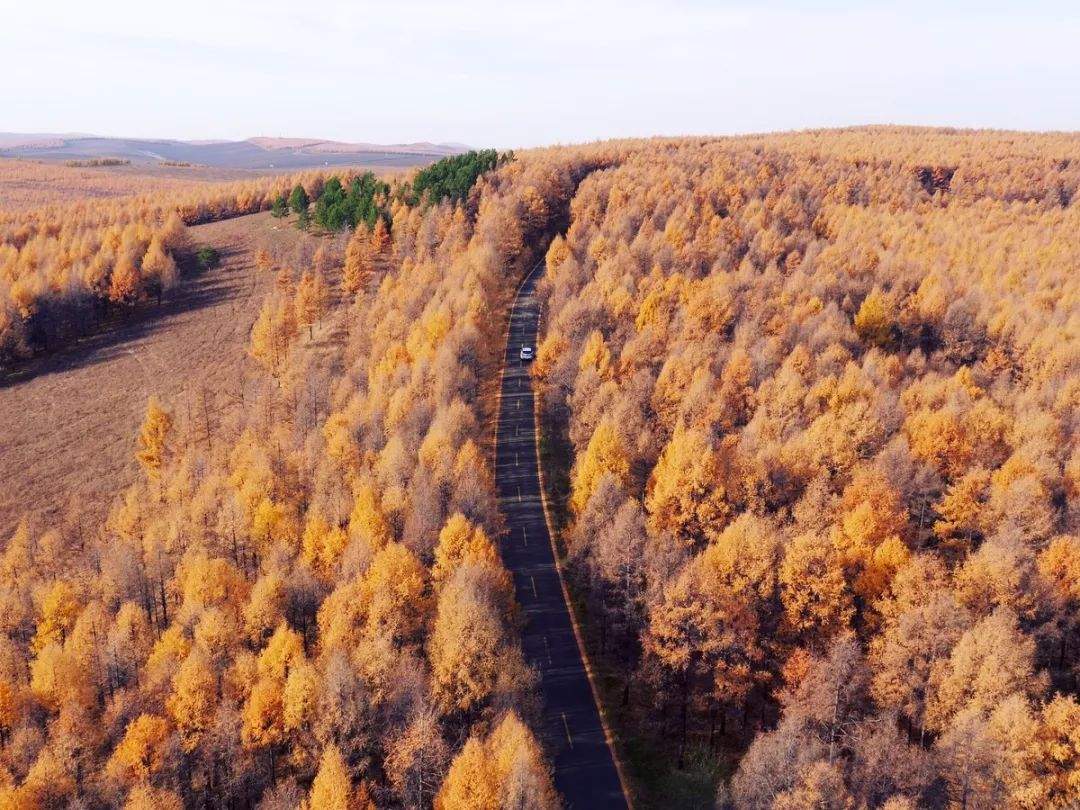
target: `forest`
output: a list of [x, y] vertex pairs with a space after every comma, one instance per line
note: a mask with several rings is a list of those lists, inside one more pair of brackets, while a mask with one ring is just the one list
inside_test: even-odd
[[304, 808], [559, 806], [544, 752], [533, 731], [532, 673], [517, 643], [519, 615], [498, 548], [501, 524], [490, 467], [491, 381], [498, 372], [502, 314], [518, 277], [567, 207], [578, 180], [605, 156], [570, 150], [503, 166], [469, 191], [475, 209], [430, 197], [423, 208], [390, 201], [392, 227], [356, 228], [342, 251], [318, 250], [309, 268], [292, 268], [263, 257], [278, 281], [251, 333], [251, 362], [263, 371], [263, 384], [233, 424], [221, 425], [152, 398], [132, 450], [140, 480], [118, 496], [101, 525], [88, 525], [76, 510], [51, 526], [23, 520], [0, 556], [0, 807], [219, 807]]
[[184, 246], [184, 224], [284, 205], [350, 228], [299, 268], [268, 254], [260, 260], [276, 280], [249, 337], [258, 388], [226, 424], [151, 397], [131, 453], [138, 480], [116, 496], [104, 521], [87, 522], [76, 508], [56, 521], [23, 520], [0, 554], [0, 808], [552, 808], [561, 806], [538, 721], [535, 677], [519, 642], [524, 616], [499, 550], [503, 539], [491, 452], [506, 315], [520, 279], [541, 259], [542, 337], [534, 364], [547, 480], [570, 586], [636, 807], [801, 808], [1065, 808], [1080, 804], [1080, 452], [1075, 435], [1080, 409], [1080, 137], [889, 127], [768, 136], [624, 141], [457, 158], [382, 187], [360, 176], [284, 178], [0, 212], [0, 284], [11, 356], [24, 350], [35, 312], [104, 299], [126, 274], [148, 289]]
[[[101, 198], [101, 194], [137, 188], [137, 179], [78, 178], [89, 185], [88, 193], [61, 202], [0, 209], [0, 371], [41, 351], [57, 349], [88, 331], [103, 319], [143, 301], [157, 299], [178, 281], [178, 267], [199, 247], [188, 243], [185, 227], [269, 209], [284, 190], [297, 189], [319, 199], [329, 180], [319, 171], [293, 176], [273, 176], [233, 183], [153, 181], [151, 193]], [[334, 176], [326, 204], [316, 211], [327, 227], [355, 223], [354, 214], [372, 222], [377, 213], [371, 199], [384, 185], [368, 172], [354, 177], [343, 174], [353, 196], [343, 197], [340, 177]], [[0, 169], [46, 186], [55, 180], [70, 181], [55, 168], [15, 162]]]
[[651, 741], [648, 769], [668, 771], [648, 800], [666, 807], [664, 791], [705, 771], [721, 808], [1073, 807], [1080, 801], [1080, 583], [1078, 405], [1079, 138], [947, 131], [872, 129], [656, 145], [584, 180], [573, 202], [571, 226], [550, 247], [543, 287], [548, 321], [534, 372], [542, 386], [547, 431], [569, 449], [563, 465], [567, 554], [624, 736]]
[[471, 190], [479, 176], [513, 159], [513, 152], [499, 154], [496, 150], [490, 150], [471, 151], [464, 154], [442, 159], [419, 171], [403, 191], [403, 197], [413, 205], [425, 200], [429, 202], [447, 198], [461, 202]]

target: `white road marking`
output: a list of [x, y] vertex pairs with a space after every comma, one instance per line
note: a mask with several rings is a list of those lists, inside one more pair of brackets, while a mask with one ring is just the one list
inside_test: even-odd
[[561, 714], [564, 725], [565, 732], [571, 749], [573, 748], [573, 741], [570, 732], [567, 719], [565, 713]]
[[523, 532], [523, 543], [526, 548], [528, 544], [527, 535], [527, 531], [525, 526], [523, 524], [522, 528]]
[[534, 598], [538, 598], [537, 590], [535, 580], [533, 576], [530, 576], [530, 579], [534, 596]]

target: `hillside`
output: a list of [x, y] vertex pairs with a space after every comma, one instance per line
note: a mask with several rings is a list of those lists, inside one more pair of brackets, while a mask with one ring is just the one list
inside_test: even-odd
[[1067, 135], [873, 128], [650, 145], [583, 182], [572, 204], [570, 228], [550, 248], [541, 293], [548, 320], [534, 370], [544, 391], [553, 480], [560, 483], [569, 564], [646, 806], [703, 806], [717, 794], [721, 807], [1066, 807], [1077, 803], [1080, 649], [1079, 592], [1080, 242], [1080, 137]]
[[[196, 303], [188, 311], [160, 313], [153, 302], [136, 302], [126, 317], [155, 309], [143, 336], [122, 330], [105, 341], [119, 348], [89, 355], [98, 365], [27, 363], [25, 386], [0, 390], [5, 410], [39, 446], [14, 459], [13, 469], [42, 454], [68, 458], [18, 479], [25, 506], [44, 506], [19, 524], [0, 558], [0, 596], [10, 620], [0, 643], [0, 693], [15, 696], [14, 714], [0, 715], [0, 800], [23, 808], [80, 800], [96, 806], [180, 801], [224, 807], [263, 798], [268, 806], [294, 806], [301, 791], [341, 790], [344, 769], [364, 764], [366, 776], [345, 790], [350, 806], [429, 806], [435, 790], [453, 807], [475, 787], [468, 759], [482, 750], [504, 761], [485, 788], [546, 809], [557, 803], [543, 749], [532, 731], [538, 707], [527, 697], [536, 676], [523, 657], [515, 623], [515, 600], [497, 548], [501, 520], [487, 456], [499, 351], [500, 317], [532, 245], [542, 242], [584, 169], [583, 158], [572, 153], [482, 179], [477, 156], [450, 163], [421, 193], [360, 178], [346, 186], [329, 181], [292, 189], [289, 206], [316, 222], [339, 214], [356, 225], [344, 250], [338, 237], [303, 235], [294, 217], [245, 216], [188, 229], [187, 236], [222, 246], [224, 273], [185, 277], [171, 295]], [[272, 269], [251, 275], [252, 232], [265, 225], [321, 249], [271, 249], [257, 262]], [[79, 414], [78, 425], [50, 445], [34, 415], [52, 397]], [[150, 394], [141, 426], [125, 439], [111, 434], [129, 419], [128, 406]], [[30, 629], [62, 603], [57, 631]], [[207, 421], [201, 399], [204, 383], [220, 407]], [[20, 761], [7, 741], [36, 738]], [[101, 479], [100, 487], [80, 497], [74, 482]], [[103, 519], [94, 514], [110, 487], [114, 496]], [[466, 197], [463, 205], [449, 204], [443, 194]], [[528, 205], [531, 223], [513, 224]], [[98, 418], [94, 406], [123, 414]]]
[[[591, 798], [588, 773], [604, 773], [604, 801], [620, 806], [624, 776], [635, 807], [747, 810], [1075, 807], [1080, 801], [1080, 273], [1080, 135], [874, 127], [733, 138], [671, 138], [456, 156], [400, 178], [303, 176], [144, 199], [0, 216], [10, 306], [29, 341], [42, 319], [19, 309], [28, 299], [60, 311], [92, 267], [102, 272], [76, 313], [124, 311], [126, 325], [51, 355], [22, 352], [23, 374], [0, 391], [0, 418], [13, 426], [0, 474], [17, 484], [6, 518], [29, 506], [0, 556], [0, 806], [351, 808], [558, 807], [560, 785], [577, 806]], [[182, 276], [157, 309], [154, 269], [204, 243], [220, 247], [222, 269]], [[538, 335], [531, 366], [516, 350]]]
[[404, 168], [422, 165], [448, 155], [466, 151], [462, 147], [428, 143], [383, 145], [362, 143], [348, 143], [318, 139], [257, 137], [241, 141], [185, 141], [165, 139], [138, 139], [77, 135], [21, 135], [0, 132], [0, 157], [57, 162], [80, 161], [108, 158], [142, 164], [177, 162], [209, 167], [251, 170], [292, 170], [322, 166], [357, 166]]

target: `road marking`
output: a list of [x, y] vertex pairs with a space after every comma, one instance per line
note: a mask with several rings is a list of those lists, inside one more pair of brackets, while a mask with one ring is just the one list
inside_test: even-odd
[[537, 590], [534, 576], [530, 576], [530, 579], [534, 596], [534, 598], [538, 598]]
[[527, 535], [527, 531], [525, 526], [523, 524], [522, 528], [523, 532], [523, 543], [526, 548], [528, 544]]
[[[515, 398], [515, 408], [500, 409], [500, 420], [496, 422], [495, 437], [496, 446], [509, 435], [507, 422], [513, 424], [514, 436], [525, 440], [526, 452], [536, 456], [532, 461], [526, 460], [527, 469], [514, 476], [518, 481], [510, 480], [507, 457], [499, 471], [504, 477], [504, 484], [518, 483], [518, 503], [522, 501], [521, 484], [524, 479], [541, 481], [543, 473], [539, 463], [539, 430], [534, 414], [522, 415], [520, 411], [534, 411], [538, 405], [531, 387], [531, 372], [524, 363], [517, 364], [515, 347], [511, 346], [506, 363], [501, 371], [503, 385], [499, 390], [500, 394]], [[519, 285], [510, 314], [510, 321], [507, 325], [507, 335], [535, 344], [542, 313], [534, 292], [535, 276], [544, 263], [542, 257], [533, 267]], [[564, 605], [574, 631], [576, 646], [581, 654], [581, 661], [585, 667], [594, 706], [604, 731], [605, 744], [612, 747], [612, 740], [590, 671], [588, 659], [584, 655], [584, 647], [562, 576], [559, 560], [556, 556], [553, 561], [560, 576], [560, 584]], [[547, 530], [553, 537], [550, 515], [542, 487], [537, 494], [537, 508], [542, 510]], [[622, 792], [626, 794], [625, 780], [619, 760], [614, 758], [614, 748], [610, 748]], [[575, 748], [567, 716], [560, 712], [570, 750]], [[553, 667], [553, 659], [548, 637], [543, 634], [549, 662]], [[534, 595], [538, 594], [534, 578], [530, 577]], [[526, 572], [517, 570], [514, 577], [516, 583], [521, 584], [518, 575]], [[527, 544], [527, 530], [523, 525], [523, 543]], [[529, 406], [522, 406], [521, 401], [527, 394]], [[541, 535], [541, 544], [550, 538]], [[509, 410], [516, 410], [515, 416], [510, 416]], [[517, 380], [517, 388], [513, 388], [513, 380]]]
[[553, 665], [549, 641], [547, 634], [545, 634], [544, 638], [544, 642], [548, 660], [549, 667]]

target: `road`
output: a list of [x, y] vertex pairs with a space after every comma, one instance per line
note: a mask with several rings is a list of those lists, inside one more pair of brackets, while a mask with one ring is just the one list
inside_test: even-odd
[[496, 445], [496, 483], [508, 530], [502, 541], [502, 557], [514, 580], [517, 599], [527, 617], [522, 639], [526, 658], [540, 673], [540, 688], [544, 706], [542, 734], [553, 759], [555, 783], [569, 810], [627, 807], [611, 751], [607, 743], [566, 604], [541, 501], [533, 391], [527, 365], [518, 359], [521, 346], [536, 346], [539, 313], [534, 289], [544, 264], [540, 263], [521, 285], [511, 315], [504, 364]]

